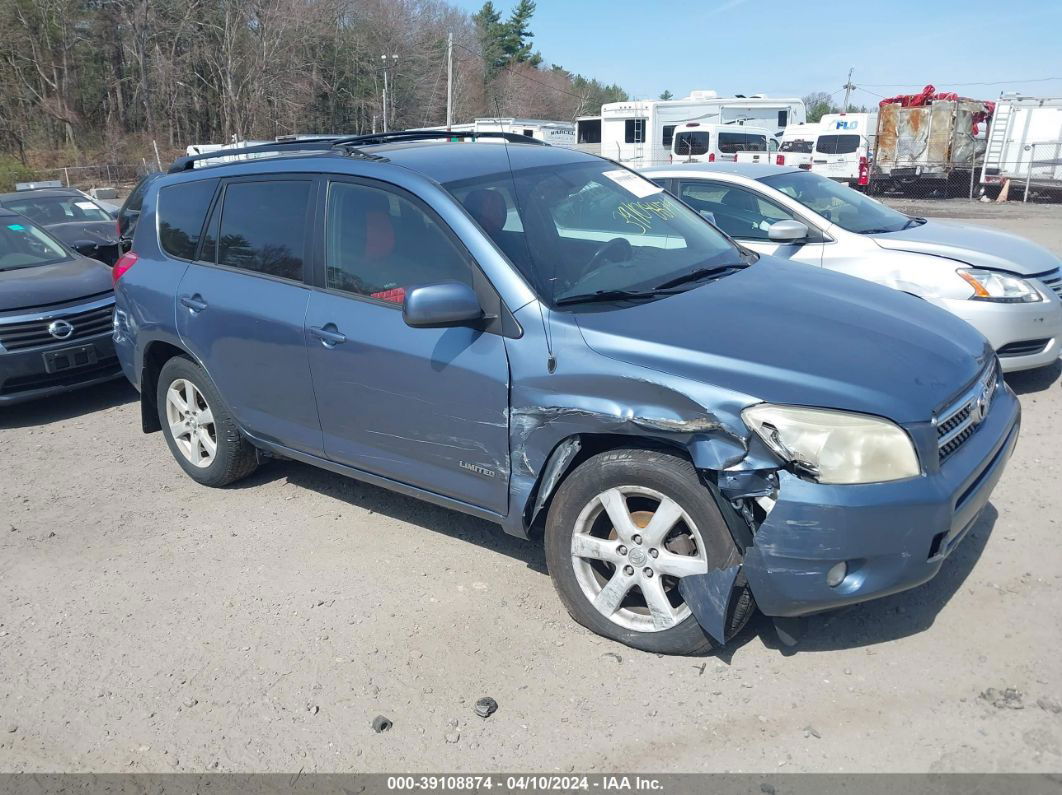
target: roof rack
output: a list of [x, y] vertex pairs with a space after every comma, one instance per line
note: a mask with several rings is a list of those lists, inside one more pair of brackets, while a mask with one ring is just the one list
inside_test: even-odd
[[437, 130], [414, 131], [410, 130], [349, 136], [325, 136], [292, 140], [281, 140], [266, 144], [244, 147], [231, 147], [195, 155], [178, 157], [170, 166], [167, 173], [178, 173], [193, 169], [196, 162], [251, 154], [266, 153], [341, 151], [348, 155], [376, 160], [386, 159], [361, 150], [358, 145], [374, 145], [392, 142], [441, 139], [500, 138], [508, 142], [549, 146], [544, 142], [520, 134], [504, 132], [464, 132]]

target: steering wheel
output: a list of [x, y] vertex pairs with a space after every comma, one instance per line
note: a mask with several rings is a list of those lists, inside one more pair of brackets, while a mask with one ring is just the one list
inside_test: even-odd
[[612, 262], [619, 262], [632, 259], [633, 252], [632, 247], [628, 239], [623, 237], [616, 237], [606, 242], [599, 247], [584, 266], [576, 280], [577, 283], [603, 267], [605, 259]]

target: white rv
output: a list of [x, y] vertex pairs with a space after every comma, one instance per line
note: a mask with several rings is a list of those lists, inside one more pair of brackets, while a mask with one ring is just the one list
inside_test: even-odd
[[805, 122], [806, 113], [803, 101], [798, 98], [771, 98], [761, 94], [749, 96], [720, 97], [713, 91], [694, 91], [687, 98], [667, 100], [643, 100], [609, 103], [601, 107], [601, 155], [634, 166], [645, 166], [668, 163], [674, 131], [679, 124], [691, 121], [736, 125], [747, 124], [766, 128], [778, 135], [789, 125]]
[[998, 186], [1008, 179], [1016, 181], [1011, 190], [1028, 186], [1039, 188], [1062, 188], [1062, 97], [1043, 98], [1004, 94], [997, 103], [989, 128], [986, 152], [981, 172], [981, 182], [986, 185]]
[[[473, 122], [451, 125], [450, 130], [454, 132], [505, 132], [525, 135], [552, 145], [567, 147], [572, 147], [576, 144], [575, 125], [569, 122], [535, 119], [509, 118], [477, 118]], [[434, 130], [446, 130], [445, 125], [421, 129]]]

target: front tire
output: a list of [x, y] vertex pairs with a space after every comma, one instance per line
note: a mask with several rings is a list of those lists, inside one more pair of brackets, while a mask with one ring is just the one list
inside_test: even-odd
[[[741, 558], [714, 499], [688, 460], [664, 451], [627, 449], [602, 453], [583, 462], [560, 486], [548, 514], [545, 536], [546, 563], [562, 602], [576, 621], [596, 633], [648, 652], [684, 655], [703, 655], [713, 649], [713, 641], [705, 634], [679, 592], [680, 578], [735, 564]], [[751, 615], [751, 597], [746, 588], [731, 600], [736, 607], [728, 618], [728, 637], [739, 631]]]
[[248, 476], [257, 468], [257, 456], [254, 448], [243, 436], [217, 390], [202, 368], [186, 357], [178, 356], [167, 361], [161, 371], [158, 383], [157, 402], [160, 423], [171, 453], [185, 472], [198, 483], [213, 487], [221, 487]]

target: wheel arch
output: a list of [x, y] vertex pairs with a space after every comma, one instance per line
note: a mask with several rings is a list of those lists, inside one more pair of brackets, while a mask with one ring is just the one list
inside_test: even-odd
[[141, 411], [142, 429], [144, 433], [160, 432], [162, 428], [159, 418], [157, 399], [158, 381], [163, 367], [170, 359], [180, 356], [187, 358], [201, 365], [192, 354], [182, 347], [163, 340], [156, 340], [148, 343], [143, 353], [140, 380]]

